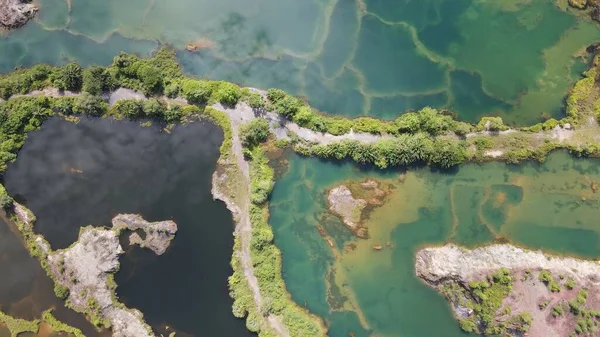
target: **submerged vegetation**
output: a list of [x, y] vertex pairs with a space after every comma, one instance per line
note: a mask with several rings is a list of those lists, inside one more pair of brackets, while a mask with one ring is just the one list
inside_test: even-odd
[[[265, 93], [240, 87], [232, 83], [184, 77], [171, 49], [161, 48], [153, 58], [145, 59], [126, 54], [117, 56], [109, 67], [92, 66], [84, 69], [73, 63], [60, 67], [41, 65], [17, 71], [0, 77], [0, 138], [0, 172], [4, 172], [8, 164], [16, 159], [19, 150], [25, 142], [27, 133], [40, 127], [45, 119], [55, 115], [71, 117], [80, 114], [91, 116], [150, 120], [165, 124], [190, 121], [198, 117], [207, 117], [220, 126], [225, 134], [220, 161], [230, 167], [237, 165], [233, 159], [237, 130], [249, 164], [250, 185], [248, 213], [251, 225], [250, 257], [262, 300], [261, 308], [257, 308], [255, 295], [249, 285], [236, 252], [232, 260], [234, 274], [229, 280], [230, 293], [234, 299], [233, 312], [236, 317], [246, 317], [247, 327], [263, 337], [277, 335], [268, 325], [267, 319], [271, 315], [281, 318], [291, 336], [323, 336], [325, 328], [320, 320], [295, 303], [286, 289], [281, 274], [281, 254], [273, 242], [273, 233], [268, 223], [268, 199], [274, 184], [274, 174], [261, 143], [268, 140], [274, 127], [265, 119], [257, 118], [235, 130], [229, 117], [219, 106], [230, 108], [243, 101], [258, 113], [273, 112], [307, 130], [341, 136], [332, 142], [311, 142], [291, 133], [283, 142], [302, 154], [337, 160], [349, 159], [360, 164], [371, 164], [380, 168], [424, 164], [447, 168], [469, 161], [501, 159], [513, 164], [528, 159], [543, 161], [548, 151], [563, 148], [578, 156], [600, 156], [600, 145], [593, 139], [600, 129], [596, 123], [599, 95], [596, 80], [596, 68], [589, 69], [573, 89], [567, 101], [568, 117], [518, 129], [511, 129], [498, 117], [484, 117], [477, 125], [455, 120], [451, 113], [430, 108], [405, 113], [392, 122], [366, 117], [351, 119], [320, 114], [302, 100], [277, 89], [270, 89]], [[446, 293], [474, 312], [474, 316], [462, 319], [460, 325], [466, 331], [498, 335], [508, 331], [527, 331], [532, 317], [525, 312], [500, 321], [493, 317], [512, 288], [512, 276], [504, 269], [487, 278], [464, 287], [451, 282]], [[33, 214], [29, 222], [18, 224], [32, 255], [38, 257], [47, 271], [46, 253], [39, 248], [32, 226]], [[129, 88], [144, 94], [138, 99], [121, 99], [110, 106], [105, 97], [118, 88]], [[2, 186], [0, 190], [0, 205], [9, 209], [14, 202]], [[59, 298], [68, 298], [69, 292], [59, 285], [54, 290]], [[348, 136], [356, 133], [371, 136], [368, 141]], [[227, 178], [232, 179], [240, 175], [240, 167]], [[241, 241], [236, 236], [235, 249], [240, 251]], [[555, 137], [555, 133], [567, 134], [567, 138]]]

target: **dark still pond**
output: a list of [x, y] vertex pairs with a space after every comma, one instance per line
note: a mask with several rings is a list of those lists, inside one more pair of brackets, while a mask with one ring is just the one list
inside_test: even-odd
[[87, 225], [109, 225], [112, 217], [123, 212], [140, 214], [149, 221], [172, 219], [178, 224], [179, 230], [168, 251], [160, 257], [139, 248], [131, 249], [124, 247], [128, 252], [121, 260], [121, 268], [116, 277], [119, 298], [128, 306], [139, 309], [144, 313], [146, 321], [159, 333], [175, 330], [183, 334], [221, 336], [253, 336], [246, 329], [243, 320], [236, 319], [231, 312], [232, 300], [228, 296], [227, 278], [232, 272], [229, 264], [233, 245], [233, 224], [231, 216], [223, 203], [212, 200], [211, 179], [219, 154], [218, 150], [223, 138], [221, 130], [211, 123], [199, 122], [177, 127], [169, 134], [160, 131], [158, 127], [142, 128], [137, 123], [104, 119], [82, 119], [78, 125], [54, 117], [46, 122], [41, 130], [31, 133], [16, 162], [6, 172], [5, 183], [8, 190], [16, 199], [25, 203], [37, 216], [36, 230], [45, 236], [55, 249], [67, 247], [76, 240], [80, 227]]

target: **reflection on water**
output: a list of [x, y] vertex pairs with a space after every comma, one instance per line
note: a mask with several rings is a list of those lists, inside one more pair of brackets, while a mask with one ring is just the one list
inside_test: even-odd
[[[315, 107], [327, 112], [352, 116], [365, 114], [390, 119], [407, 110], [430, 106], [455, 110], [463, 120], [475, 121], [484, 115], [499, 114], [509, 122], [528, 124], [539, 121], [540, 117], [562, 116], [564, 96], [587, 62], [585, 48], [600, 39], [600, 29], [597, 24], [577, 16], [566, 8], [565, 1], [549, 0], [516, 0], [505, 2], [493, 0], [411, 0], [404, 1], [368, 0], [266, 0], [258, 2], [239, 0], [208, 1], [204, 0], [133, 0], [126, 3], [116, 0], [98, 1], [40, 0], [41, 12], [34, 22], [0, 39], [0, 71], [9, 71], [20, 64], [26, 66], [38, 62], [63, 63], [71, 59], [87, 64], [95, 63], [106, 64], [121, 50], [146, 54], [155, 48], [158, 41], [172, 45], [179, 50], [178, 57], [188, 73], [264, 88], [277, 87], [308, 98]], [[188, 44], [198, 48], [192, 52], [185, 51]]]
[[176, 127], [171, 134], [161, 133], [158, 127], [142, 128], [135, 122], [82, 118], [80, 124], [72, 124], [57, 117], [49, 119], [40, 130], [31, 133], [16, 162], [10, 166], [5, 176], [6, 187], [11, 194], [21, 198], [37, 217], [36, 230], [44, 235], [55, 249], [66, 247], [76, 240], [80, 227], [87, 225], [109, 225], [112, 217], [119, 213], [138, 213], [150, 221], [173, 219], [178, 225], [179, 230], [168, 251], [160, 257], [141, 249], [128, 249], [116, 278], [119, 298], [128, 306], [139, 309], [144, 313], [146, 321], [158, 332], [168, 334], [173, 331], [191, 335], [240, 336], [252, 336], [245, 327], [244, 321], [235, 318], [231, 312], [232, 301], [228, 295], [227, 278], [232, 272], [229, 262], [233, 245], [233, 225], [231, 215], [222, 203], [213, 200], [211, 194], [211, 179], [219, 153], [222, 136], [221, 130], [211, 123], [201, 122]]
[[[424, 337], [429, 336], [463, 336], [444, 299], [419, 281], [414, 274], [414, 254], [420, 247], [451, 242], [470, 247], [506, 240], [526, 247], [591, 258], [600, 258], [599, 228], [594, 221], [600, 216], [600, 196], [597, 185], [600, 180], [600, 167], [597, 160], [577, 160], [562, 152], [552, 154], [544, 165], [530, 163], [519, 167], [496, 163], [465, 165], [455, 172], [434, 172], [427, 168], [410, 169], [406, 172], [391, 171], [385, 172], [359, 170], [351, 164], [340, 165], [294, 156], [290, 159], [290, 169], [276, 184], [272, 198], [270, 222], [274, 229], [276, 243], [282, 251], [284, 275], [288, 288], [297, 302], [306, 304], [310, 310], [326, 318], [331, 325], [331, 337], [344, 337], [353, 331], [358, 337], [367, 335]], [[345, 181], [361, 181], [366, 178], [373, 178], [394, 186], [384, 205], [374, 209], [365, 223], [370, 235], [369, 239], [356, 239], [337, 218], [327, 215], [325, 198], [328, 189]], [[317, 225], [326, 230], [326, 235], [341, 243], [332, 247], [319, 231]]]

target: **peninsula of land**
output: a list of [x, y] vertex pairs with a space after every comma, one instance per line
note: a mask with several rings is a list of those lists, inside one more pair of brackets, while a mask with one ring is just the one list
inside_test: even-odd
[[600, 264], [594, 261], [586, 261], [574, 258], [553, 256], [539, 251], [532, 251], [506, 244], [489, 246], [470, 250], [450, 244], [445, 246], [421, 249], [416, 255], [415, 272], [425, 283], [434, 288], [446, 297], [451, 304], [454, 314], [464, 331], [487, 335], [508, 334], [515, 336], [521, 336], [527, 333], [532, 336], [543, 336], [556, 337], [596, 333], [600, 320]]
[[[55, 284], [54, 290], [57, 297], [65, 299], [68, 307], [87, 316], [91, 322], [99, 328], [110, 328], [114, 337], [154, 337], [152, 330], [145, 322], [140, 311], [128, 308], [117, 300], [114, 276], [119, 267], [119, 256], [124, 253], [119, 241], [120, 234], [125, 230], [132, 231], [130, 235], [130, 243], [149, 248], [159, 255], [166, 251], [177, 230], [177, 226], [173, 221], [147, 222], [138, 215], [128, 214], [120, 214], [112, 219], [112, 228], [83, 227], [80, 232], [78, 241], [65, 250], [52, 250], [49, 243], [40, 235], [34, 232], [35, 217], [26, 207], [14, 202], [13, 212], [20, 231], [29, 239], [28, 243], [31, 254], [40, 259], [42, 265]], [[141, 230], [146, 234], [143, 240], [137, 232]]]

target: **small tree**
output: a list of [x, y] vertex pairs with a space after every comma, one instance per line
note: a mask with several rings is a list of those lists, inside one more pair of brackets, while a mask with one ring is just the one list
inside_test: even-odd
[[54, 292], [56, 296], [60, 299], [67, 299], [70, 293], [69, 289], [66, 287], [59, 284], [55, 284], [54, 288]]
[[14, 201], [13, 199], [8, 193], [4, 186], [0, 184], [0, 205], [3, 209], [7, 209], [8, 207], [12, 206]]
[[241, 89], [236, 85], [232, 83], [224, 82], [219, 85], [219, 86], [215, 94], [216, 99], [221, 103], [226, 106], [235, 106], [241, 96]]
[[183, 83], [182, 91], [184, 96], [189, 102], [197, 104], [203, 104], [207, 103], [212, 93], [212, 89], [210, 85], [205, 81], [192, 80], [188, 80]]
[[156, 92], [162, 85], [162, 80], [160, 72], [154, 67], [148, 64], [143, 64], [138, 68], [137, 75], [142, 83], [143, 87], [144, 94], [150, 94]]
[[73, 62], [68, 64], [63, 67], [58, 71], [54, 77], [53, 83], [58, 89], [63, 90], [78, 91], [81, 89], [83, 81], [83, 71], [79, 64]]
[[144, 113], [142, 107], [142, 102], [138, 100], [132, 99], [118, 101], [111, 110], [119, 116], [124, 116], [130, 119], [135, 119], [143, 117]]
[[154, 98], [152, 98], [144, 102], [143, 107], [143, 112], [149, 117], [159, 117], [163, 115], [165, 111], [165, 106], [158, 100]]
[[240, 136], [242, 140], [244, 146], [248, 147], [252, 147], [267, 140], [270, 134], [269, 124], [264, 118], [260, 118], [252, 121], [244, 125], [240, 129]]
[[96, 66], [89, 66], [83, 73], [83, 86], [82, 90], [89, 93], [93, 95], [99, 95], [106, 91], [113, 89], [113, 80], [109, 72], [104, 67]]
[[80, 95], [75, 103], [75, 111], [93, 116], [100, 116], [104, 114], [108, 109], [108, 105], [101, 97], [95, 96], [85, 93]]

